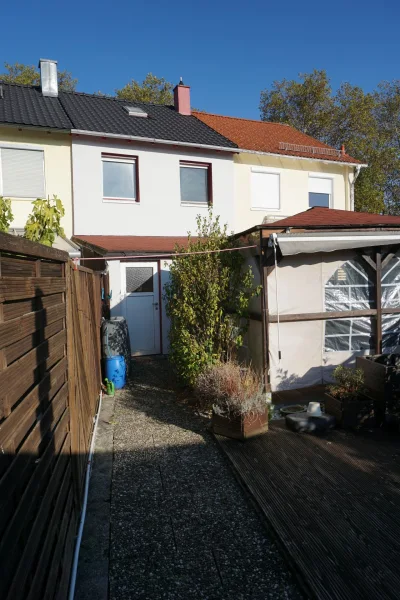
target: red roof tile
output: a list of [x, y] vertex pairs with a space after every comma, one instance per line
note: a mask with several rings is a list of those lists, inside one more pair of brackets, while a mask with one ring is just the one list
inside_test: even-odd
[[78, 244], [82, 243], [83, 246], [89, 246], [98, 248], [101, 254], [112, 252], [119, 252], [123, 253], [127, 252], [162, 253], [173, 252], [176, 244], [187, 246], [187, 236], [129, 236], [114, 236], [92, 235], [76, 235], [73, 239]]
[[314, 227], [361, 227], [366, 226], [377, 227], [381, 226], [386, 227], [400, 227], [400, 216], [382, 215], [363, 212], [356, 212], [319, 207], [315, 207], [297, 214], [274, 222], [265, 226], [265, 228], [298, 227], [303, 228]]
[[336, 156], [303, 151], [280, 149], [280, 142], [303, 146], [332, 149], [332, 147], [289, 126], [284, 124], [237, 118], [201, 112], [193, 111], [192, 114], [212, 128], [238, 145], [242, 149], [291, 156], [297, 156], [339, 162], [362, 164], [360, 161], [346, 154]]

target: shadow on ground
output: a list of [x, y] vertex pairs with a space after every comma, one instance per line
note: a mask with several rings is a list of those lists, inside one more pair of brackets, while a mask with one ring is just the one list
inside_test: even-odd
[[266, 535], [263, 526], [253, 508], [247, 501], [214, 440], [207, 430], [207, 421], [194, 413], [192, 409], [177, 401], [170, 365], [166, 359], [140, 359], [133, 362], [132, 380], [126, 389], [116, 395], [114, 420], [114, 459], [112, 480], [109, 591], [111, 600], [138, 599], [234, 599], [299, 598], [299, 593], [276, 547]]

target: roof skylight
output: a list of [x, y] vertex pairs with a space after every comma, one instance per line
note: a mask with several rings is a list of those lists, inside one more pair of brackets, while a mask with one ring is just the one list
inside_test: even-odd
[[132, 106], [124, 106], [124, 108], [130, 117], [131, 116], [140, 117], [144, 118], [148, 117], [148, 113], [147, 113], [142, 109], [138, 107]]

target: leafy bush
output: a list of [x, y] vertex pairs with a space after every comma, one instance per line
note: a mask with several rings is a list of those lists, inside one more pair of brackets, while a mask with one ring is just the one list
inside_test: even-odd
[[352, 401], [357, 400], [360, 395], [364, 393], [365, 389], [364, 382], [364, 374], [362, 369], [354, 369], [340, 365], [333, 371], [333, 377], [335, 381], [335, 384], [328, 387], [328, 390], [331, 395], [342, 400], [347, 400]]
[[170, 279], [165, 288], [166, 310], [171, 323], [169, 336], [170, 342], [170, 358], [176, 368], [181, 383], [193, 385], [198, 375], [208, 366], [230, 357], [243, 342], [243, 335], [247, 327], [247, 311], [250, 298], [259, 292], [252, 286], [253, 276], [251, 269], [243, 270], [244, 258], [241, 252], [217, 252], [233, 247], [234, 242], [228, 238], [226, 226], [221, 229], [218, 216], [214, 221], [211, 210], [207, 218], [197, 217], [197, 238], [193, 239], [189, 233], [187, 247], [175, 247], [178, 253], [189, 253], [205, 251], [214, 251], [208, 254], [192, 254], [186, 257], [175, 257], [170, 267]]
[[53, 244], [57, 235], [64, 235], [64, 231], [61, 225], [61, 218], [64, 216], [65, 212], [62, 202], [56, 195], [53, 195], [53, 200], [47, 199], [38, 199], [32, 203], [34, 208], [29, 216], [25, 228], [25, 237], [30, 240], [38, 242], [51, 247]]
[[14, 218], [11, 207], [11, 200], [0, 196], [0, 232], [8, 232], [10, 225]]
[[198, 376], [194, 389], [196, 399], [203, 409], [213, 409], [216, 414], [232, 417], [236, 416], [262, 413], [266, 408], [266, 402], [261, 377], [250, 368], [243, 368], [236, 361], [219, 362], [209, 367]]

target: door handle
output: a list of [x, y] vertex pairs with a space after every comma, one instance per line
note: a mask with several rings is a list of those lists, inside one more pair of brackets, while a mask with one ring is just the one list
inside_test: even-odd
[[157, 311], [158, 309], [159, 303], [157, 302], [153, 302], [153, 306], [154, 306]]

